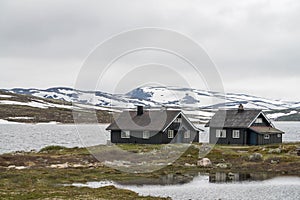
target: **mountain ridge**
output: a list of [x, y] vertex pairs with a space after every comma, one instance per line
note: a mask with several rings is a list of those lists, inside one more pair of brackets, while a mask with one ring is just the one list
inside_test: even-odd
[[245, 108], [257, 109], [261, 109], [267, 112], [270, 118], [276, 120], [283, 118], [286, 120], [291, 119], [299, 119], [300, 102], [276, 100], [245, 94], [237, 93], [226, 93], [226, 94], [210, 91], [189, 88], [154, 86], [148, 86], [146, 87], [138, 87], [124, 94], [112, 94], [107, 92], [97, 91], [90, 91], [78, 90], [67, 87], [54, 87], [46, 89], [27, 88], [21, 88], [5, 89], [6, 92], [33, 96], [46, 99], [60, 100], [77, 104], [85, 104], [98, 107], [106, 108], [110, 108], [118, 110], [126, 108], [133, 108], [137, 105], [142, 105], [146, 107], [156, 108], [163, 107], [178, 108], [182, 109], [195, 121], [205, 122], [210, 119], [216, 109], [221, 108], [226, 108], [231, 109], [236, 108], [241, 102]]

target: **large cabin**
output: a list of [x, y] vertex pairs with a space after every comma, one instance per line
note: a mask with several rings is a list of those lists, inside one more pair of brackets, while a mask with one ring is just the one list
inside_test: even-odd
[[240, 105], [238, 109], [226, 110], [218, 110], [212, 118], [206, 125], [206, 127], [209, 127], [209, 142], [213, 144], [225, 144], [248, 145], [260, 145], [278, 143], [282, 143], [282, 136], [284, 132], [280, 130], [275, 128], [274, 126], [264, 113], [260, 110], [252, 109], [244, 109], [243, 105]]
[[123, 111], [116, 120], [115, 120], [108, 126], [106, 130], [110, 130], [111, 134], [111, 143], [124, 143], [147, 144], [156, 144], [179, 143], [184, 143], [199, 142], [199, 131], [203, 131], [193, 125], [189, 119], [185, 115], [182, 111], [178, 110], [144, 110], [142, 106], [138, 106], [136, 111]]

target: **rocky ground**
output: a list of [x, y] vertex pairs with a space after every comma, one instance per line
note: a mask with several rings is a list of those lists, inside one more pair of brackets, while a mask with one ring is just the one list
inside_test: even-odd
[[[51, 122], [53, 121], [61, 123], [74, 123], [73, 114], [73, 110], [72, 103], [60, 100], [41, 98], [28, 95], [23, 95], [11, 93], [0, 90], [0, 119], [16, 122], [27, 123], [32, 123]], [[80, 111], [81, 118], [82, 123], [95, 123], [94, 120], [88, 112], [91, 111], [95, 112], [97, 119], [99, 123], [111, 123], [111, 115], [108, 111], [104, 110], [90, 110], [86, 108]]]
[[[174, 162], [156, 171], [149, 173], [128, 173], [107, 167], [107, 162], [95, 158], [87, 149], [81, 148], [74, 148], [70, 149], [54, 146], [47, 147], [38, 152], [17, 152], [0, 155], [0, 199], [91, 199], [157, 199], [153, 197], [141, 197], [132, 191], [123, 190], [110, 186], [97, 189], [68, 187], [61, 186], [64, 184], [70, 184], [75, 182], [84, 183], [90, 181], [96, 181], [111, 180], [121, 182], [136, 182], [141, 179], [148, 179], [154, 181], [167, 174], [175, 174], [180, 182], [184, 182], [185, 174], [202, 172], [205, 173], [222, 172], [229, 173], [256, 173], [260, 172], [275, 175], [289, 175], [300, 176], [300, 156], [297, 155], [297, 150], [300, 146], [300, 143], [291, 143], [289, 144], [284, 144], [260, 146], [221, 146], [217, 145], [213, 147], [207, 145], [195, 144], [191, 145], [185, 153]], [[156, 155], [160, 149], [168, 150], [170, 155], [176, 152], [167, 145], [131, 145], [127, 144], [116, 146], [119, 148], [135, 154], [146, 155]], [[122, 157], [125, 159], [117, 162], [113, 159], [109, 162], [122, 167], [125, 165], [132, 166], [136, 165], [141, 160], [136, 160], [126, 161], [127, 157]], [[113, 154], [115, 150], [114, 148], [105, 146], [95, 147], [98, 153]], [[154, 162], [153, 165], [159, 165], [159, 162]]]

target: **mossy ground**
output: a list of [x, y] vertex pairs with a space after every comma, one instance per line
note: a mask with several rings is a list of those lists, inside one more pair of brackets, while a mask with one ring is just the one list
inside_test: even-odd
[[[172, 164], [152, 173], [136, 174], [125, 173], [105, 166], [92, 156], [89, 151], [83, 148], [76, 148], [48, 147], [39, 152], [4, 154], [0, 156], [0, 199], [160, 199], [153, 197], [142, 197], [131, 191], [116, 188], [111, 186], [95, 189], [87, 188], [83, 187], [79, 188], [61, 185], [65, 184], [78, 183], [83, 183], [91, 181], [98, 181], [109, 180], [121, 182], [135, 182], [141, 179], [150, 179], [154, 180], [165, 174], [173, 174], [182, 175], [190, 173], [207, 172], [220, 172], [218, 171], [241, 173], [255, 173], [260, 172], [278, 175], [300, 175], [300, 156], [297, 156], [296, 150], [300, 145], [300, 143], [285, 144], [258, 146], [227, 146], [215, 145], [209, 153], [205, 157], [209, 158], [213, 164], [211, 167], [200, 167], [196, 165], [199, 158], [199, 149], [201, 149], [201, 144], [194, 144], [180, 157]], [[136, 153], [150, 152], [161, 147], [160, 145], [137, 145], [125, 144], [118, 147]], [[255, 153], [259, 153], [263, 155], [262, 159], [254, 162], [249, 160], [249, 156]], [[219, 163], [230, 163], [230, 167], [225, 169], [221, 169], [216, 166]], [[63, 164], [68, 162], [70, 167], [61, 168], [51, 167], [51, 165]], [[270, 149], [281, 148], [281, 153], [270, 153]], [[106, 146], [99, 146], [98, 151], [107, 150]], [[13, 165], [26, 167], [26, 169], [16, 169]], [[75, 168], [75, 164], [81, 165]], [[275, 164], [270, 161], [275, 160]]]

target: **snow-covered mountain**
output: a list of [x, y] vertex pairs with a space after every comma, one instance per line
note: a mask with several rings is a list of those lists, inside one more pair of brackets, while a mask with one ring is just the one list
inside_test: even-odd
[[279, 117], [299, 114], [298, 110], [300, 110], [300, 102], [292, 102], [279, 100], [275, 100], [259, 97], [243, 94], [226, 93], [226, 94], [196, 89], [172, 87], [145, 87], [137, 88], [125, 94], [114, 94], [98, 91], [87, 91], [75, 90], [71, 88], [59, 87], [42, 90], [38, 89], [32, 89], [14, 88], [16, 89], [6, 90], [13, 93], [29, 95], [44, 98], [58, 99], [66, 101], [83, 104], [87, 104], [91, 106], [116, 109], [123, 108], [133, 108], [137, 105], [143, 105], [147, 107], [155, 107], [160, 108], [164, 107], [177, 108], [181, 108], [188, 114], [191, 119], [198, 121], [207, 121], [212, 115], [216, 108], [236, 108], [241, 102], [245, 108], [251, 108], [262, 109], [269, 112], [268, 116], [274, 119]]

